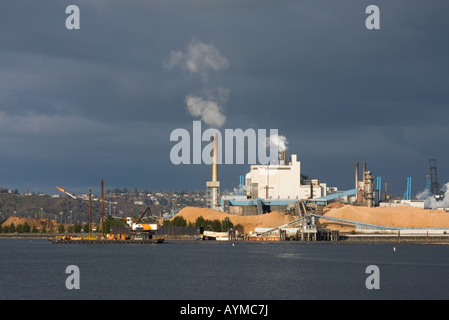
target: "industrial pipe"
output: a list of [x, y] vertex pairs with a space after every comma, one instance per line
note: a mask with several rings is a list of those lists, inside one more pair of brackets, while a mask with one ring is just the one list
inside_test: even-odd
[[91, 236], [91, 228], [92, 230], [91, 223], [91, 188], [89, 188], [89, 239]]
[[214, 133], [212, 137], [212, 181], [218, 181], [218, 138], [217, 133]]
[[104, 181], [105, 180], [101, 179], [101, 223], [102, 235], [102, 239], [104, 239]]

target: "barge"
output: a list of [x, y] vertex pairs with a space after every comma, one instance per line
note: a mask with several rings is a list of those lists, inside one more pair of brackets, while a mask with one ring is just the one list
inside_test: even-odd
[[75, 237], [64, 236], [60, 237], [53, 237], [48, 239], [53, 244], [160, 244], [164, 242], [164, 238], [160, 237], [152, 238], [132, 238], [126, 239], [114, 238], [106, 239]]

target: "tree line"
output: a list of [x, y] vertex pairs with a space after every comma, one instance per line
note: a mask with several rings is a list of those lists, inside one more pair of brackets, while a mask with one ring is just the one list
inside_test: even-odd
[[[68, 233], [89, 233], [89, 224], [85, 223], [83, 224], [78, 222], [67, 226], [60, 223], [56, 228], [51, 224], [47, 229], [44, 225], [39, 230], [34, 223], [31, 227], [27, 222], [16, 226], [13, 224], [6, 226], [1, 225], [4, 221], [0, 221], [0, 226], [0, 233], [61, 233], [59, 234]], [[235, 226], [228, 217], [223, 220], [215, 219], [214, 220], [206, 219], [200, 216], [193, 222], [188, 222], [183, 216], [177, 216], [171, 220], [164, 220], [161, 225], [166, 226], [176, 227], [180, 226], [201, 227], [205, 230], [220, 232], [226, 232], [239, 226]], [[124, 219], [115, 219], [112, 217], [108, 217], [104, 219], [103, 228], [105, 234], [110, 233], [112, 227], [125, 225]], [[94, 233], [101, 233], [101, 226], [100, 222], [95, 224], [92, 224]]]
[[176, 216], [171, 220], [163, 220], [162, 226], [178, 227], [181, 226], [197, 227], [201, 227], [205, 230], [219, 232], [226, 232], [234, 228], [234, 225], [228, 217], [220, 221], [219, 219], [209, 220], [211, 219], [204, 219], [201, 215], [193, 222], [188, 222], [184, 217], [180, 216]]
[[[34, 224], [31, 226], [26, 222], [22, 224], [18, 224], [17, 226], [13, 223], [9, 225], [5, 226], [1, 225], [5, 220], [0, 222], [0, 233], [61, 233], [59, 234], [67, 233], [89, 233], [89, 223], [81, 223], [77, 222], [71, 225], [66, 225], [60, 224], [55, 228], [52, 224], [47, 228], [45, 225], [38, 229]], [[103, 225], [104, 233], [110, 233], [111, 227], [116, 226], [123, 225], [124, 222], [117, 219], [111, 217], [107, 217], [104, 221]], [[98, 224], [92, 224], [94, 232], [99, 234], [101, 231], [101, 224], [97, 223]]]

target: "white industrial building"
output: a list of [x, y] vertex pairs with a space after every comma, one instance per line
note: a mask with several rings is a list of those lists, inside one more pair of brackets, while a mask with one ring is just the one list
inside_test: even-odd
[[288, 163], [285, 162], [285, 152], [279, 164], [261, 165], [251, 165], [250, 172], [245, 175], [245, 189], [247, 197], [255, 198], [270, 199], [274, 200], [279, 199], [283, 199], [302, 200], [326, 196], [326, 183], [322, 183], [317, 179], [309, 179], [305, 176], [301, 176], [301, 164], [297, 159], [297, 155], [292, 154]]

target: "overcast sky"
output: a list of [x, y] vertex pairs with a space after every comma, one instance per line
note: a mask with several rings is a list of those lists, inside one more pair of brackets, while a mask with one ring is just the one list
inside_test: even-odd
[[[205, 189], [205, 182], [210, 179], [210, 165], [173, 165], [170, 160], [170, 150], [176, 144], [170, 140], [170, 133], [179, 127], [192, 132], [193, 120], [202, 120], [203, 129], [222, 125], [220, 129], [278, 129], [288, 140], [287, 154], [297, 153], [303, 173], [341, 189], [354, 188], [354, 162], [366, 162], [369, 170], [389, 183], [392, 192], [405, 192], [407, 176], [413, 177], [412, 193], [423, 191], [430, 158], [437, 159], [439, 183], [449, 182], [449, 41], [448, 1], [276, 0], [192, 0], [26, 1], [4, 0], [0, 5], [0, 187], [57, 194], [56, 185], [80, 193], [91, 187], [98, 193], [102, 177], [106, 187], [158, 190]], [[239, 175], [249, 172], [249, 165], [221, 165], [219, 171], [222, 190], [231, 190], [239, 184]], [[380, 30], [367, 30], [365, 8], [372, 3], [380, 7]], [[66, 29], [66, 7], [73, 4], [80, 8], [80, 30]], [[203, 104], [190, 106], [195, 101]]]

